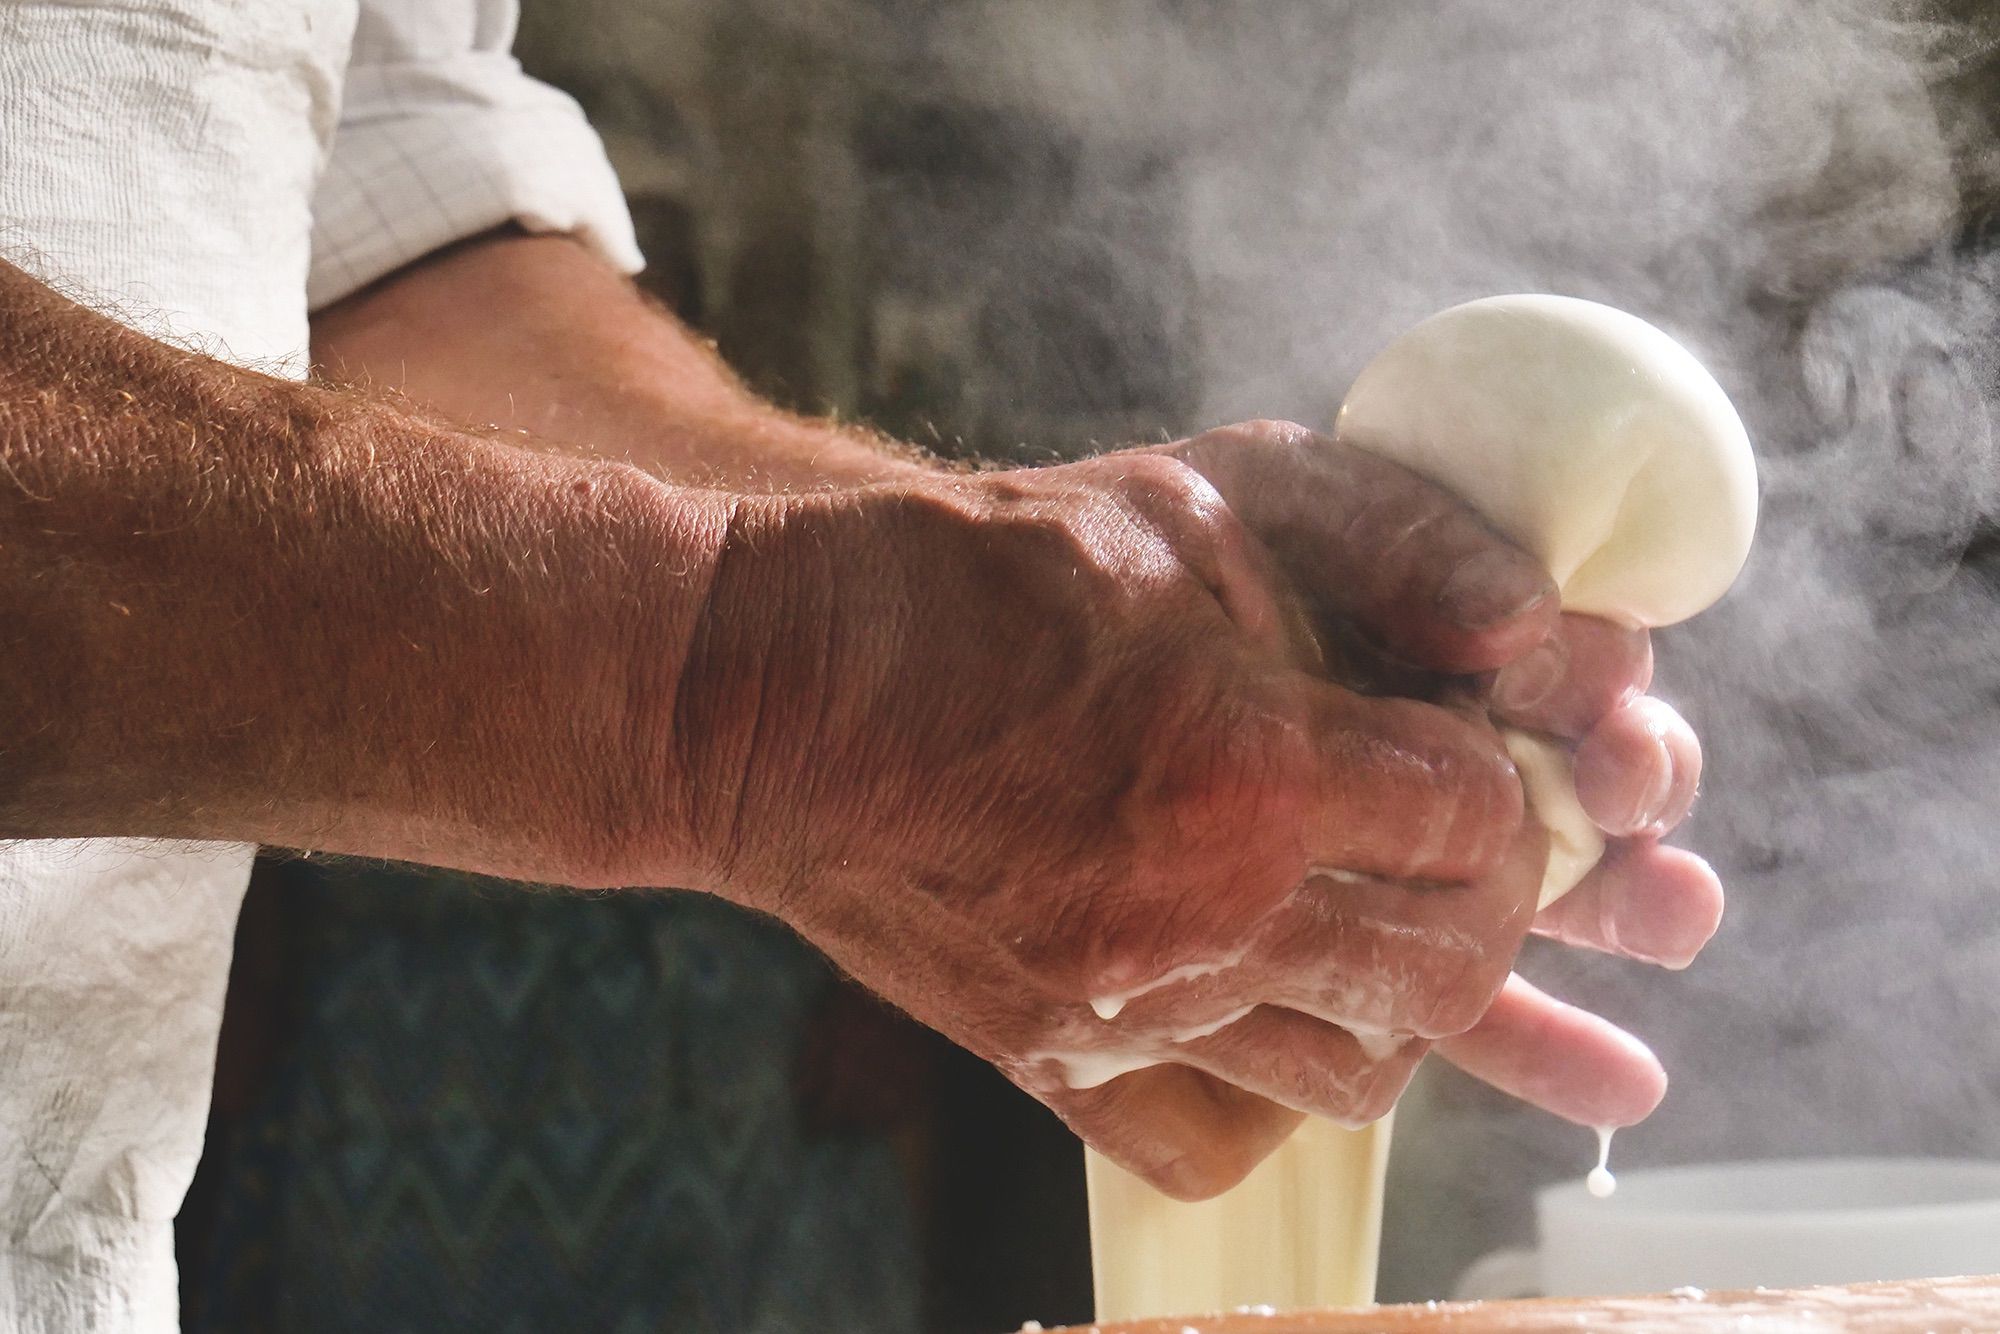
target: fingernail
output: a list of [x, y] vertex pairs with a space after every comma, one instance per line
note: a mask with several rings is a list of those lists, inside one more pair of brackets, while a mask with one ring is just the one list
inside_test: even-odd
[[1492, 548], [1469, 557], [1456, 566], [1441, 587], [1438, 597], [1439, 610], [1453, 623], [1465, 629], [1479, 629], [1508, 621], [1528, 612], [1554, 592], [1546, 576], [1522, 555]]
[[1553, 637], [1503, 668], [1496, 677], [1492, 691], [1492, 702], [1504, 712], [1523, 713], [1534, 708], [1548, 698], [1565, 677], [1568, 665], [1566, 645], [1559, 637]]
[[1617, 711], [1577, 747], [1574, 763], [1578, 792], [1588, 812], [1605, 833], [1616, 837], [1656, 836], [1679, 822], [1694, 799], [1701, 763], [1699, 747], [1667, 705], [1643, 696]]
[[1681, 969], [1690, 962], [1702, 942], [1695, 942], [1691, 948], [1679, 923], [1672, 915], [1653, 911], [1653, 903], [1634, 900], [1634, 896], [1622, 887], [1615, 899], [1607, 898], [1602, 905], [1600, 930], [1603, 945], [1615, 952], [1637, 960], [1672, 969]]
[[1668, 814], [1667, 807], [1674, 793], [1676, 774], [1676, 764], [1672, 749], [1661, 735], [1654, 733], [1649, 739], [1657, 761], [1652, 767], [1655, 778], [1639, 796], [1630, 829], [1635, 833], [1643, 833], [1658, 827]]

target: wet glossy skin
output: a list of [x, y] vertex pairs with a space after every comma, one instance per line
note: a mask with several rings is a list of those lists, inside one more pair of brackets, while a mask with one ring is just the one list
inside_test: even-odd
[[[1546, 576], [1454, 501], [1399, 469], [1287, 424], [1248, 424], [1170, 446], [1061, 467], [854, 491], [747, 531], [714, 596], [749, 600], [808, 552], [846, 577], [783, 616], [793, 641], [825, 645], [822, 677], [795, 652], [781, 665], [746, 643], [705, 645], [711, 673], [684, 705], [731, 717], [750, 662], [772, 661], [758, 687], [770, 698], [817, 700], [816, 719], [772, 720], [727, 761], [745, 775], [739, 825], [810, 833], [791, 847], [745, 847], [726, 875], [779, 887], [769, 902], [866, 983], [1003, 1068], [1106, 1154], [1184, 1197], [1231, 1185], [1309, 1111], [1354, 1123], [1385, 1112], [1430, 1044], [1478, 1076], [1583, 1124], [1628, 1124], [1649, 1112], [1665, 1089], [1659, 1065], [1635, 1039], [1508, 976], [1530, 929], [1679, 967], [1714, 930], [1722, 891], [1703, 863], [1655, 843], [1688, 807], [1700, 752], [1684, 721], [1644, 694], [1651, 655], [1644, 635], [1561, 614]], [[1543, 845], [1492, 725], [1496, 719], [1545, 730], [1579, 744], [1584, 805], [1622, 842], [1573, 895], [1535, 920]], [[1424, 680], [1430, 700], [1382, 699], [1328, 681], [1328, 647], [1357, 645]], [[791, 734], [815, 736], [839, 772], [801, 794]], [[1092, 1003], [1129, 996], [1109, 1020]]]

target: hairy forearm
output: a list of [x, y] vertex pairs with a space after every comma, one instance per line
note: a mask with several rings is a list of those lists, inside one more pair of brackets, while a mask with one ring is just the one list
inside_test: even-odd
[[[599, 879], [632, 816], [632, 700], [670, 695], [723, 542], [731, 498], [665, 486], [623, 465], [544, 454], [445, 427], [354, 395], [280, 382], [163, 346], [83, 310], [0, 262], [0, 837], [119, 835], [238, 839], [430, 861], [507, 875], [583, 883]], [[648, 835], [663, 875], [677, 870], [672, 806], [674, 775], [647, 775]]]
[[566, 238], [500, 233], [474, 240], [427, 259], [320, 313], [314, 319], [314, 360], [324, 373], [338, 380], [393, 389], [455, 418], [524, 432], [548, 446], [627, 461], [667, 480], [746, 492], [806, 491], [884, 481], [929, 470], [913, 451], [858, 429], [795, 417], [760, 400], [740, 384], [708, 346], [580, 245]]

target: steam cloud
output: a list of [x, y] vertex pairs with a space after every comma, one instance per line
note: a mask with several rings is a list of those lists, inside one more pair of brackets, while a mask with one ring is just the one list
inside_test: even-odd
[[[1695, 346], [1741, 407], [1760, 451], [1766, 518], [1753, 564], [1725, 606], [1660, 639], [1659, 690], [1689, 713], [1711, 748], [1705, 799], [1684, 839], [1718, 863], [1731, 889], [1730, 920], [1707, 956], [1684, 976], [1535, 947], [1525, 971], [1653, 1040], [1676, 1079], [1662, 1111], [1618, 1142], [1621, 1165], [1835, 1152], [2000, 1154], [2000, 553], [1995, 552], [1994, 344], [2000, 259], [1959, 238], [1992, 164], [1965, 99], [1991, 44], [1970, 26], [1884, 2], [1752, 4], [1474, 1], [1387, 5], [1201, 5], [1135, 0], [1054, 23], [1043, 6], [959, 6], [934, 35], [936, 59], [1001, 103], [1159, 147], [1174, 183], [1142, 198], [1083, 179], [1071, 218], [1086, 224], [1146, 207], [1186, 264], [1161, 302], [1189, 301], [1198, 391], [1184, 428], [1267, 414], [1326, 424], [1353, 373], [1396, 332], [1443, 305], [1500, 291], [1545, 290], [1595, 298], [1645, 315]], [[1400, 1123], [1383, 1285], [1387, 1297], [1437, 1297], [1480, 1251], [1528, 1237], [1530, 1189], [1587, 1167], [1591, 1137], [1445, 1074], [1430, 1074]]]
[[[1995, 191], [1996, 20], [1975, 0], [1951, 11], [1894, 0], [1470, 0], [933, 4], [923, 0], [739, 0], [729, 21], [783, 31], [801, 69], [836, 65], [852, 83], [979, 109], [990, 134], [977, 170], [939, 189], [934, 168], [964, 171], [962, 152], [927, 158], [893, 134], [879, 172], [908, 171], [864, 211], [889, 269], [930, 294], [1009, 284], [978, 344], [982, 370], [947, 429], [996, 420], [1027, 439], [1050, 403], [1127, 395], [1104, 429], [1179, 432], [1255, 415], [1327, 424], [1351, 377], [1377, 348], [1428, 312], [1473, 296], [1538, 289], [1604, 300], [1660, 323], [1697, 350], [1742, 409], [1761, 457], [1765, 521], [1749, 570], [1723, 606], [1659, 638], [1658, 690], [1690, 715], [1710, 747], [1705, 797], [1682, 839], [1715, 860], [1732, 892], [1728, 923], [1704, 959], [1683, 975], [1534, 946], [1524, 971], [1650, 1039], [1675, 1077], [1662, 1111], [1617, 1142], [1619, 1166], [1833, 1152], [2000, 1154], [2000, 541], [1996, 541], [1995, 336], [2000, 329], [2000, 252], [1970, 227]], [[1528, 1238], [1531, 1189], [1588, 1167], [1592, 1137], [1433, 1070], [1400, 1114], [1384, 1272], [1386, 1297], [1437, 1297], [1480, 1251]], [[903, 334], [878, 315], [873, 344], [886, 354]], [[637, 7], [592, 0], [606, 22]]]

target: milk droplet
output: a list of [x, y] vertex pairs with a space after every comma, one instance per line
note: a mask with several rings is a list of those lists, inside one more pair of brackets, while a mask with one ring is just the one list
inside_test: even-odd
[[1616, 1191], [1616, 1180], [1608, 1168], [1608, 1159], [1612, 1137], [1615, 1132], [1615, 1127], [1598, 1127], [1595, 1132], [1598, 1138], [1598, 1156], [1596, 1164], [1586, 1177], [1586, 1188], [1589, 1194], [1596, 1198], [1602, 1199], [1610, 1197]]
[[1248, 955], [1246, 946], [1215, 959], [1175, 967], [1149, 980], [1127, 988], [1092, 997], [1089, 1003], [1101, 1020], [1108, 1022], [1114, 1020], [1129, 1002], [1164, 987], [1213, 975], [1237, 967]]
[[1383, 1062], [1399, 1053], [1405, 1044], [1406, 1038], [1384, 1031], [1352, 1026], [1348, 1030], [1369, 1060], [1375, 1062]]

